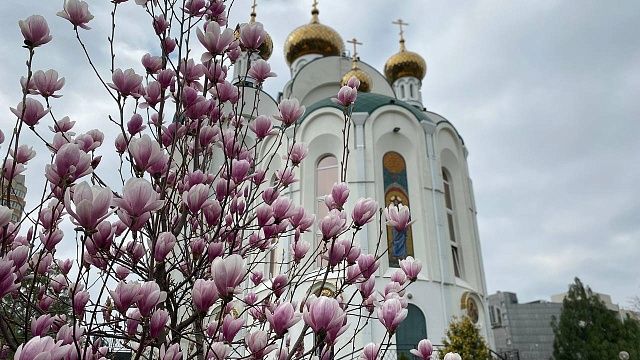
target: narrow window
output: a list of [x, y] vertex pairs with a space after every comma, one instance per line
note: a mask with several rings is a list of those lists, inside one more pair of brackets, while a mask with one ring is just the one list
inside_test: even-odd
[[442, 168], [442, 174], [445, 203], [447, 224], [447, 231], [451, 246], [451, 252], [454, 275], [460, 279], [462, 276], [462, 265], [460, 259], [459, 247], [455, 224], [455, 219], [454, 202], [452, 196], [452, 183], [448, 171], [444, 168]]

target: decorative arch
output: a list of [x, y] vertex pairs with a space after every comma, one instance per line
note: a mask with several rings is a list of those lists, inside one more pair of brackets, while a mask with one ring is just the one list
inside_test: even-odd
[[[410, 206], [409, 202], [407, 172], [405, 159], [397, 152], [391, 151], [384, 154], [383, 159], [383, 174], [385, 194], [385, 206], [401, 204], [408, 207]], [[387, 225], [387, 232], [388, 258], [390, 267], [399, 267], [399, 261], [414, 254], [412, 233], [411, 226], [402, 232], [398, 232], [395, 228]]]
[[410, 350], [415, 348], [419, 341], [427, 338], [427, 326], [424, 314], [420, 308], [412, 303], [407, 305], [408, 314], [406, 318], [399, 326], [396, 331], [396, 339], [397, 359], [413, 359], [414, 357], [410, 352]]

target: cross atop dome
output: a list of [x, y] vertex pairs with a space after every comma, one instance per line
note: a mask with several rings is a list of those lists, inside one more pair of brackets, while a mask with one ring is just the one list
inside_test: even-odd
[[354, 46], [353, 47], [352, 59], [355, 61], [358, 59], [357, 52], [357, 45], [363, 45], [363, 43], [362, 42], [358, 42], [356, 38], [354, 37], [353, 39], [346, 41]]
[[404, 50], [405, 48], [404, 42], [405, 44], [404, 35], [404, 31], [403, 26], [408, 26], [409, 24], [400, 19], [397, 20], [392, 22], [392, 24], [397, 25], [398, 25], [399, 29], [399, 31], [400, 41], [399, 39], [401, 50]]
[[252, 19], [254, 22], [257, 15], [256, 10], [257, 5], [256, 0], [253, 0], [253, 3], [251, 7], [252, 10], [250, 15]]

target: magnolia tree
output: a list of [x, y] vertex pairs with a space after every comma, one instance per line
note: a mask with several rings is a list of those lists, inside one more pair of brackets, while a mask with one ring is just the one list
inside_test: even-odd
[[[45, 17], [36, 14], [18, 22], [24, 41], [26, 64], [21, 82], [21, 99], [12, 111], [16, 118], [12, 128], [4, 121], [0, 141], [5, 149], [2, 172], [2, 204], [0, 208], [0, 358], [31, 359], [105, 359], [114, 351], [125, 349], [136, 359], [238, 359], [361, 358], [369, 360], [384, 358], [398, 325], [407, 316], [405, 290], [421, 270], [421, 262], [408, 257], [382, 292], [375, 292], [375, 275], [384, 245], [369, 253], [362, 252], [355, 237], [369, 222], [379, 219], [378, 242], [385, 222], [401, 231], [411, 223], [407, 207], [380, 209], [373, 199], [349, 200], [346, 173], [351, 110], [357, 95], [358, 81], [354, 77], [333, 99], [344, 108], [344, 145], [341, 180], [326, 197], [327, 215], [317, 219], [308, 209], [295, 205], [287, 195], [307, 148], [295, 139], [296, 125], [306, 109], [295, 99], [281, 100], [277, 114], [258, 114], [260, 91], [250, 103], [244, 101], [247, 88], [227, 74], [244, 53], [250, 61], [246, 74], [258, 89], [273, 74], [268, 63], [254, 56], [267, 35], [258, 21], [236, 28], [226, 23], [231, 5], [221, 0], [112, 0], [108, 44], [111, 53], [107, 68], [99, 68], [82, 39], [94, 18], [85, 1], [67, 0], [58, 15], [71, 23], [64, 31], [73, 32], [98, 85], [108, 94], [113, 107], [104, 131], [117, 135], [114, 143], [103, 143], [104, 133], [97, 129], [77, 134], [74, 121], [54, 111], [65, 82], [56, 71], [33, 69], [33, 58], [47, 58], [47, 44], [53, 40]], [[118, 9], [133, 6], [157, 42], [141, 60], [139, 70], [117, 68], [114, 47]], [[29, 189], [32, 198], [17, 222], [9, 205], [16, 176], [40, 177], [44, 171], [43, 189]], [[356, 337], [377, 321], [387, 330], [377, 342], [357, 347]], [[286, 249], [275, 274], [263, 275], [263, 265], [274, 248]], [[309, 292], [309, 281], [324, 283], [334, 278], [335, 292]], [[413, 352], [424, 360], [431, 357], [431, 345], [425, 339]], [[304, 234], [314, 229], [322, 233], [317, 243]], [[43, 168], [30, 165], [36, 155], [48, 164]], [[40, 139], [41, 145], [26, 144], [25, 136]], [[60, 259], [61, 248], [78, 255]]]

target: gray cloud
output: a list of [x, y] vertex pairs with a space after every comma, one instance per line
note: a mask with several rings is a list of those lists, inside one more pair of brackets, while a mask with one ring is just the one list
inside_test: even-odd
[[[640, 106], [640, 49], [637, 45], [640, 4], [634, 1], [603, 2], [527, 1], [428, 2], [419, 0], [322, 0], [320, 20], [338, 30], [346, 40], [355, 36], [364, 43], [360, 50], [360, 58], [381, 70], [387, 57], [397, 51], [397, 30], [389, 23], [400, 16], [411, 24], [406, 31], [407, 47], [425, 56], [429, 69], [422, 88], [426, 106], [453, 122], [463, 136], [470, 151], [469, 162], [479, 210], [479, 224], [489, 291], [506, 290], [517, 292], [522, 300], [532, 300], [563, 291], [576, 274], [598, 291], [612, 294], [615, 301], [625, 304], [629, 297], [640, 294], [640, 231], [639, 144], [635, 138], [640, 129]], [[48, 17], [55, 39], [36, 60], [37, 68], [56, 68], [68, 81], [62, 100], [53, 105], [57, 114], [71, 115], [81, 130], [104, 126], [108, 113], [113, 110], [103, 89], [96, 85], [71, 31], [69, 24], [54, 15], [63, 2], [9, 0], [0, 4], [2, 27], [0, 34], [0, 76], [0, 105], [5, 109], [4, 117], [10, 119], [9, 107], [18, 103], [18, 79], [24, 71], [17, 20], [36, 12]], [[258, 16], [275, 41], [272, 67], [279, 76], [266, 87], [275, 96], [290, 76], [281, 54], [286, 34], [309, 20], [310, 1], [259, 1]], [[117, 37], [122, 42], [116, 62], [118, 67], [142, 69], [137, 62], [144, 49], [156, 47], [153, 37], [141, 31], [149, 19], [131, 1], [122, 8]], [[96, 16], [92, 31], [82, 31], [91, 53], [106, 62], [108, 27], [97, 19], [108, 15], [110, 4], [91, 1], [91, 10]], [[237, 0], [230, 23], [243, 22], [248, 18], [249, 0]], [[113, 134], [107, 134], [107, 143], [113, 142]]]

